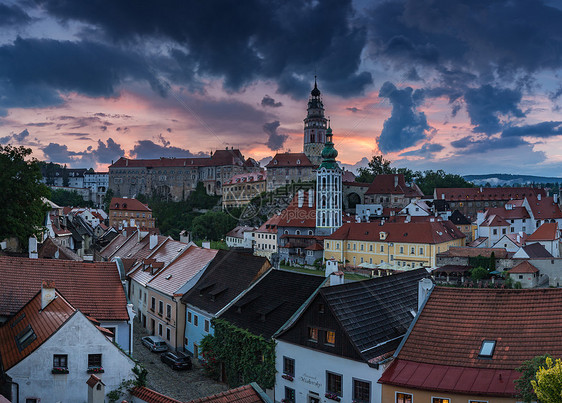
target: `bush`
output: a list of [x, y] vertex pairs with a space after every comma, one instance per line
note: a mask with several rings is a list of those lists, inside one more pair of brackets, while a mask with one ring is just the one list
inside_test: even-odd
[[482, 267], [477, 267], [471, 270], [471, 278], [472, 280], [477, 281], [488, 278], [489, 275], [488, 270]]

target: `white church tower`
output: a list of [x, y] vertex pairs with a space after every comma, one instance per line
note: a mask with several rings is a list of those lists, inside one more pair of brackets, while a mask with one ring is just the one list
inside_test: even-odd
[[332, 130], [329, 126], [326, 132], [326, 142], [321, 154], [322, 158], [322, 162], [317, 171], [316, 177], [317, 181], [316, 188], [316, 235], [330, 235], [342, 225], [342, 171], [336, 160], [338, 153], [332, 141]]

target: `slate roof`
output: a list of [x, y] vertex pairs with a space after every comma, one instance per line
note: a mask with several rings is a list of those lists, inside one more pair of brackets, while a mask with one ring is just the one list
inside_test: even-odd
[[[56, 298], [47, 305], [44, 310], [41, 310], [41, 290], [17, 312], [17, 315], [8, 320], [0, 329], [0, 357], [4, 370], [8, 370], [15, 365], [28, 356], [56, 332], [76, 312], [75, 308], [56, 291]], [[20, 350], [16, 341], [18, 335], [25, 330], [29, 325], [36, 336], [36, 337], [28, 346]], [[40, 288], [41, 284], [35, 288]]]
[[403, 194], [408, 197], [423, 197], [423, 194], [417, 185], [409, 186], [405, 183], [404, 174], [381, 174], [376, 176], [365, 193], [366, 195], [373, 194]]
[[[457, 239], [465, 238], [465, 236], [454, 224], [449, 221], [425, 221], [423, 222], [397, 223], [392, 222], [381, 225], [377, 222], [365, 223], [345, 223], [331, 235], [325, 238], [331, 240], [346, 240], [367, 241], [402, 242], [432, 244], [436, 244], [451, 241]], [[384, 241], [381, 237], [381, 231], [387, 235]]]
[[509, 273], [536, 273], [540, 271], [534, 266], [527, 261], [523, 261], [511, 269], [510, 268]]
[[461, 201], [498, 200], [503, 200], [522, 199], [530, 195], [541, 194], [544, 198], [547, 192], [543, 189], [528, 187], [498, 188], [489, 188], [482, 187], [478, 188], [435, 188], [434, 193], [434, 200]]
[[50, 259], [33, 259], [17, 257], [0, 256], [0, 316], [12, 316], [35, 295], [43, 280], [54, 280], [58, 289], [76, 309], [101, 321], [120, 321], [129, 320], [127, 309], [127, 301], [116, 264], [112, 262], [96, 262], [92, 263]]
[[246, 385], [210, 396], [188, 401], [187, 403], [267, 403], [272, 402], [257, 384], [253, 383], [249, 385]]
[[529, 258], [552, 258], [553, 256], [546, 249], [543, 245], [537, 242], [532, 244], [523, 246], [522, 248]]
[[256, 335], [260, 335], [268, 339], [282, 327], [301, 306], [318, 288], [326, 279], [322, 277], [281, 270], [271, 270], [260, 278], [245, 294], [223, 313], [220, 317], [241, 328], [246, 329]]
[[189, 304], [212, 314], [216, 314], [257, 279], [261, 272], [271, 266], [267, 258], [255, 256], [251, 254], [233, 251], [219, 250], [200, 279], [181, 299], [182, 303]]
[[455, 210], [448, 219], [456, 225], [471, 225], [471, 221], [466, 218], [459, 210]]
[[411, 323], [413, 319], [412, 311], [417, 312], [418, 298], [418, 281], [429, 276], [425, 269], [421, 268], [382, 277], [335, 286], [325, 287], [320, 290], [328, 305], [351, 340], [365, 361], [369, 361], [396, 349]]
[[[524, 290], [474, 289], [435, 287], [395, 359], [378, 382], [394, 385], [435, 391], [493, 396], [513, 396], [515, 392], [513, 381], [522, 375], [516, 370], [522, 362], [547, 352], [556, 357], [562, 356], [562, 345], [559, 341], [559, 336], [562, 331], [562, 289], [530, 289]], [[497, 341], [491, 358], [483, 359], [478, 357], [483, 340]]]
[[292, 167], [314, 167], [315, 165], [311, 163], [308, 157], [303, 153], [277, 153], [273, 158], [266, 166], [267, 169], [283, 168]]
[[558, 225], [555, 221], [555, 223], [544, 223], [527, 238], [527, 242], [532, 241], [553, 241], [559, 238], [558, 235]]
[[116, 236], [100, 251], [100, 255], [105, 259], [107, 259], [117, 251], [132, 235], [136, 233], [137, 229], [133, 227], [126, 227], [124, 230], [119, 232], [117, 236]]
[[206, 249], [195, 246], [191, 246], [166, 267], [155, 275], [147, 284], [148, 287], [167, 295], [178, 296], [178, 291], [190, 280], [206, 267], [209, 263], [216, 255], [218, 251], [214, 249]]

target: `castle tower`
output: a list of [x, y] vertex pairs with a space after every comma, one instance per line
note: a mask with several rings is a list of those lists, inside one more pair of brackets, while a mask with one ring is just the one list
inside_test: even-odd
[[316, 235], [330, 235], [342, 225], [342, 171], [336, 160], [338, 153], [332, 141], [332, 130], [329, 126], [326, 132], [326, 142], [321, 154], [322, 162], [317, 170], [316, 179], [317, 179], [316, 188]]
[[327, 120], [324, 115], [324, 108], [321, 97], [321, 93], [317, 86], [316, 77], [315, 78], [314, 87], [308, 102], [307, 116], [304, 120], [304, 144], [303, 151], [304, 153], [314, 165], [318, 165], [322, 162], [321, 155], [323, 149], [326, 141]]

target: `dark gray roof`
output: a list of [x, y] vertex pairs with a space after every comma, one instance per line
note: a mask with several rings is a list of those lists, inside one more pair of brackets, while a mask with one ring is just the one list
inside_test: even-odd
[[220, 317], [241, 328], [246, 329], [256, 335], [260, 335], [268, 339], [281, 328], [318, 288], [325, 281], [324, 277], [316, 276], [281, 270], [272, 270], [261, 278], [244, 296], [223, 313]]
[[266, 268], [270, 267], [268, 259], [264, 257], [253, 256], [252, 254], [238, 252], [231, 250], [219, 250], [217, 254], [211, 262], [198, 282], [182, 297], [181, 301], [194, 306], [212, 314], [215, 314], [223, 308], [258, 278], [258, 274], [262, 268]]
[[406, 332], [414, 317], [412, 312], [417, 312], [418, 296], [418, 281], [429, 276], [428, 272], [424, 268], [358, 282], [323, 288], [320, 292], [324, 297], [333, 312], [352, 342], [366, 361], [373, 359], [396, 349], [402, 337]]
[[542, 244], [538, 243], [532, 243], [534, 244], [524, 245], [523, 249], [529, 257], [530, 258], [552, 258], [553, 256], [546, 249]]
[[459, 210], [455, 210], [448, 219], [456, 225], [470, 225], [471, 223]]

